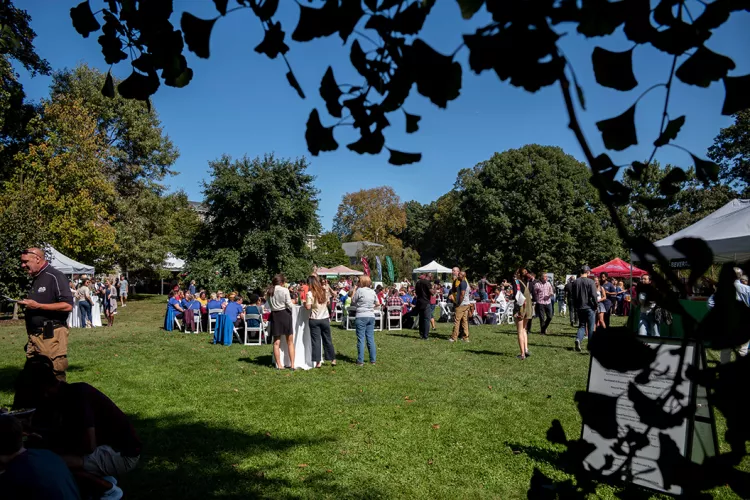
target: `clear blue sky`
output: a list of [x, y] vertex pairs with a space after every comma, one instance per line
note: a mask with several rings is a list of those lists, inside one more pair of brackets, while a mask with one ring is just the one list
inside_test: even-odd
[[[387, 164], [387, 151], [378, 156], [360, 156], [344, 148], [355, 136], [337, 127], [338, 151], [313, 157], [307, 153], [303, 130], [311, 108], [318, 107], [324, 124], [332, 123], [318, 94], [319, 82], [328, 65], [332, 65], [338, 82], [360, 82], [348, 63], [348, 47], [343, 47], [338, 36], [299, 45], [289, 39], [299, 13], [295, 2], [283, 1], [278, 17], [285, 27], [291, 51], [287, 54], [308, 99], [302, 101], [286, 82], [284, 62], [267, 58], [252, 51], [262, 38], [260, 23], [248, 13], [238, 12], [217, 22], [211, 42], [212, 56], [208, 61], [186, 54], [195, 75], [188, 88], [176, 89], [162, 85], [153, 100], [166, 132], [181, 151], [174, 169], [179, 173], [167, 181], [172, 189], [184, 189], [192, 200], [202, 200], [201, 181], [207, 178], [207, 162], [225, 153], [234, 157], [263, 155], [269, 151], [283, 157], [308, 156], [320, 195], [320, 216], [324, 228], [328, 228], [344, 193], [386, 184], [393, 186], [402, 199], [430, 202], [451, 189], [459, 169], [468, 168], [498, 152], [532, 143], [558, 146], [579, 159], [584, 158], [569, 128], [559, 88], [555, 85], [533, 95], [502, 82], [491, 71], [478, 76], [465, 70], [461, 96], [444, 110], [437, 109], [413, 89], [405, 110], [423, 116], [418, 133], [406, 135], [401, 112], [393, 113], [385, 144], [398, 150], [423, 152], [422, 163], [398, 168]], [[634, 67], [640, 86], [627, 94], [597, 87], [591, 70], [590, 55], [595, 43], [611, 50], [627, 50], [631, 44], [622, 36], [586, 41], [571, 31], [562, 47], [572, 62], [586, 93], [588, 111], [580, 116], [595, 154], [605, 151], [594, 122], [617, 115], [629, 107], [642, 90], [667, 79], [670, 59], [650, 49], [637, 48]], [[83, 39], [72, 27], [68, 10], [80, 0], [16, 0], [17, 5], [28, 10], [37, 36], [36, 49], [56, 70], [83, 62], [107, 71], [96, 36]], [[720, 114], [724, 87], [719, 81], [707, 90], [676, 84], [669, 110], [672, 118], [687, 113], [688, 119], [676, 142], [702, 156], [719, 130], [732, 122]], [[443, 53], [452, 52], [461, 42], [461, 35], [473, 31], [475, 23], [462, 21], [455, 0], [440, 0], [428, 19], [422, 37]], [[750, 74], [750, 13], [739, 13], [707, 43], [710, 48], [733, 58], [738, 66], [730, 75]], [[619, 154], [611, 154], [616, 163], [647, 158], [659, 124], [665, 90], [659, 88], [642, 99], [636, 111], [640, 143]], [[216, 16], [211, 0], [175, 0], [174, 24], [183, 10], [205, 18]], [[29, 98], [39, 99], [47, 95], [50, 78], [21, 76]], [[691, 159], [684, 152], [666, 146], [656, 159], [688, 168]], [[129, 64], [119, 64], [113, 74], [124, 79], [130, 72]], [[94, 11], [106, 2], [91, 0]], [[476, 19], [481, 22], [488, 15], [483, 9]], [[459, 55], [464, 61], [469, 53], [464, 49]]]

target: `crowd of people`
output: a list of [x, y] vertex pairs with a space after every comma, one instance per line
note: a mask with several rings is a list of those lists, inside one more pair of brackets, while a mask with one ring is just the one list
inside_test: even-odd
[[72, 311], [71, 314], [78, 314], [78, 324], [83, 328], [93, 328], [95, 322], [93, 315], [95, 303], [107, 319], [107, 326], [113, 326], [119, 300], [121, 307], [126, 307], [127, 301], [129, 284], [124, 275], [114, 277], [102, 277], [94, 279], [84, 276], [74, 276], [68, 283], [77, 310]]

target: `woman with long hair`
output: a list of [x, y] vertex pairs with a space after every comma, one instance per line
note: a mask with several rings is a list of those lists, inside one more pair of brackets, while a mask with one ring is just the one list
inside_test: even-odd
[[[608, 311], [604, 302], [606, 299], [606, 293], [604, 289], [597, 278], [593, 278], [597, 292], [596, 299], [597, 303], [596, 322], [596, 328], [601, 327], [606, 329], [605, 317], [605, 313]], [[589, 332], [590, 337], [592, 332]]]
[[369, 353], [370, 363], [374, 365], [376, 362], [376, 349], [374, 340], [375, 308], [379, 306], [379, 302], [376, 293], [371, 287], [371, 278], [368, 276], [362, 276], [359, 280], [359, 285], [353, 295], [351, 302], [351, 306], [356, 309], [356, 316], [355, 323], [356, 327], [358, 358], [357, 361], [357, 366], [364, 366], [364, 351], [366, 342]]
[[105, 281], [106, 292], [105, 296], [108, 303], [105, 309], [109, 327], [112, 327], [114, 323], [114, 316], [117, 311], [117, 291], [114, 285], [109, 279]]
[[312, 360], [317, 369], [322, 365], [321, 358], [321, 338], [322, 338], [324, 357], [325, 361], [330, 361], [332, 366], [336, 366], [335, 353], [332, 341], [330, 323], [330, 315], [328, 307], [329, 299], [328, 293], [317, 276], [311, 274], [307, 281], [309, 287], [304, 304], [306, 309], [310, 311], [310, 317], [309, 322], [311, 337]]
[[273, 339], [273, 351], [276, 362], [277, 369], [283, 368], [283, 360], [281, 357], [280, 346], [281, 336], [285, 337], [288, 349], [290, 360], [290, 369], [294, 372], [295, 352], [293, 338], [292, 311], [293, 305], [289, 291], [284, 285], [286, 281], [284, 274], [279, 273], [273, 277], [272, 282], [266, 293], [271, 312], [270, 320], [271, 324], [271, 335]]
[[528, 278], [528, 271], [524, 268], [519, 268], [514, 275], [514, 290], [516, 297], [520, 298], [519, 294], [524, 297], [521, 305], [517, 298], [514, 303], [514, 319], [516, 324], [520, 354], [516, 357], [522, 361], [532, 354], [528, 351], [528, 336], [526, 328], [527, 322], [531, 319], [533, 312], [531, 294], [528, 284], [524, 281]]

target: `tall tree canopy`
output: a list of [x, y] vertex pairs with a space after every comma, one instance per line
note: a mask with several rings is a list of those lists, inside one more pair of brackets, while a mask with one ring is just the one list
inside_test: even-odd
[[[291, 278], [298, 279], [307, 275], [312, 269], [312, 263], [306, 243], [308, 235], [320, 233], [320, 227], [316, 213], [318, 205], [317, 191], [313, 184], [314, 177], [307, 173], [308, 162], [303, 158], [294, 160], [276, 158], [272, 155], [251, 159], [244, 157], [234, 161], [224, 154], [220, 159], [209, 162], [211, 180], [204, 184], [205, 203], [211, 223], [203, 226], [202, 234], [194, 248], [194, 262], [190, 268], [216, 269], [232, 275], [231, 284], [237, 288], [247, 286], [254, 280], [261, 286], [273, 273], [284, 272]], [[221, 257], [223, 264], [212, 264], [216, 257]], [[237, 265], [226, 266], [234, 259]]]
[[750, 109], [746, 109], [734, 114], [734, 124], [721, 130], [708, 152], [708, 156], [720, 165], [720, 174], [723, 179], [735, 187], [746, 198], [750, 197]]
[[334, 267], [338, 265], [346, 265], [350, 262], [342, 247], [342, 243], [340, 237], [335, 232], [326, 232], [315, 240], [315, 248], [313, 252], [313, 260], [315, 264], [320, 267]]
[[384, 243], [398, 235], [406, 228], [406, 214], [400, 198], [389, 185], [370, 189], [363, 189], [353, 193], [347, 193], [343, 197], [334, 219], [334, 230], [344, 241], [365, 240], [380, 243]]

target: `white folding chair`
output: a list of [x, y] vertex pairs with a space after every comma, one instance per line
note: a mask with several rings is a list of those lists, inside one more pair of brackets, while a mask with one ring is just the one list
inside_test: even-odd
[[514, 301], [509, 301], [504, 311], [501, 316], [499, 324], [503, 324], [505, 322], [510, 325], [514, 324], [514, 319], [513, 315], [514, 307]]
[[356, 329], [351, 327], [351, 324], [355, 322], [356, 316], [356, 310], [357, 309], [350, 306], [346, 308], [347, 313], [346, 318], [346, 324], [345, 326], [346, 330], [352, 331]]
[[[263, 340], [265, 336], [265, 328], [263, 320], [262, 315], [256, 314], [246, 314], [245, 319], [245, 326], [244, 345], [261, 345]], [[248, 334], [253, 332], [257, 332], [258, 338], [257, 343], [253, 342], [248, 342]], [[248, 326], [248, 321], [255, 320], [259, 321], [259, 326], [254, 327]]]
[[341, 302], [337, 301], [335, 304], [334, 309], [334, 320], [337, 322], [341, 322], [344, 314], [343, 306]]
[[216, 321], [216, 317], [211, 315], [224, 313], [221, 308], [216, 308], [208, 310], [208, 333], [213, 336]]
[[447, 322], [452, 322], [454, 318], [453, 304], [446, 302], [444, 302], [440, 304], [441, 310], [441, 317], [443, 314], [447, 316]]
[[[501, 314], [503, 310], [500, 303], [491, 303], [487, 315], [487, 324], [499, 324], [499, 319]], [[493, 321], [497, 319], [497, 322]]]
[[[233, 331], [233, 335], [235, 339], [236, 339], [238, 343], [242, 343], [243, 342], [243, 338], [237, 328], [234, 324], [234, 322], [232, 322]], [[243, 323], [243, 330], [244, 336], [246, 339], [247, 333], [247, 325], [246, 321], [244, 322]]]
[[[389, 306], [387, 309], [387, 322], [389, 330], [402, 330], [402, 306]], [[398, 327], [393, 326], [394, 321], [398, 321]]]
[[179, 319], [175, 316], [174, 318], [174, 322], [177, 327], [179, 331], [182, 331], [182, 325]]
[[382, 331], [383, 329], [384, 319], [384, 315], [382, 311], [375, 310], [375, 324], [374, 331]]
[[199, 309], [195, 309], [194, 311], [193, 309], [194, 321], [195, 326], [192, 333], [201, 333], [202, 331], [201, 311]]

